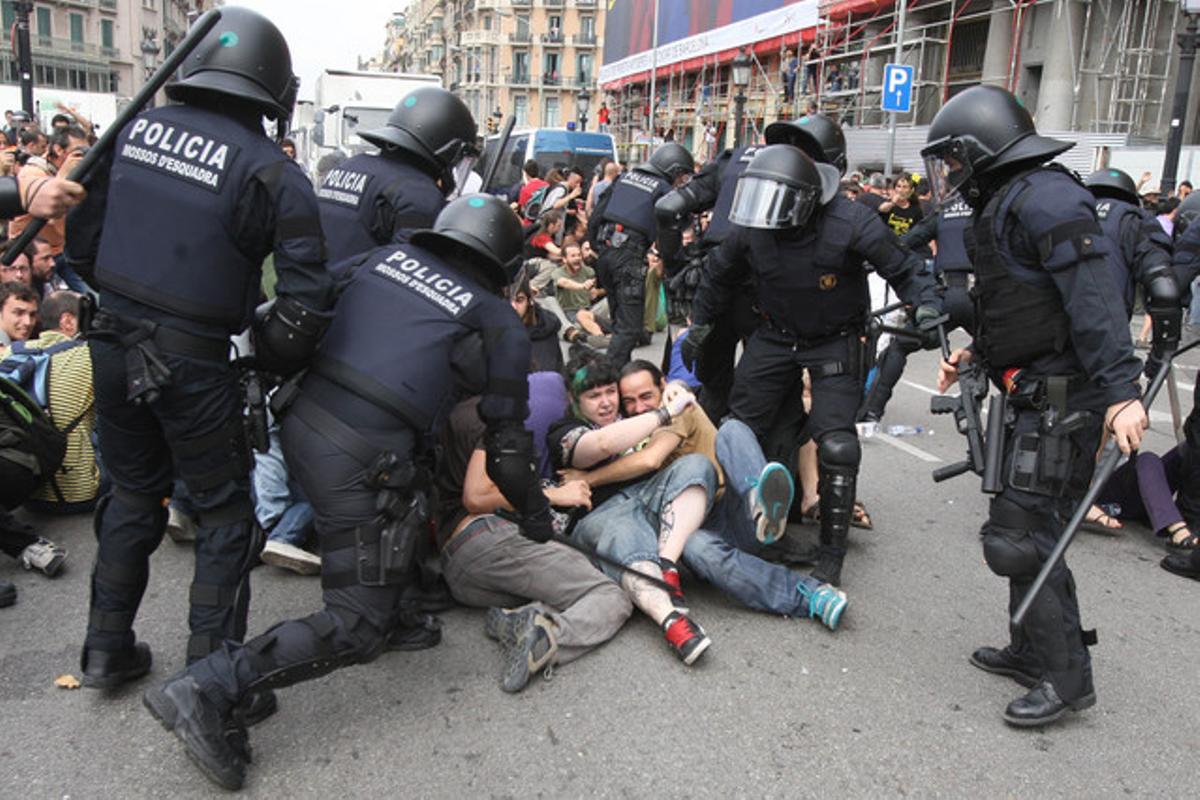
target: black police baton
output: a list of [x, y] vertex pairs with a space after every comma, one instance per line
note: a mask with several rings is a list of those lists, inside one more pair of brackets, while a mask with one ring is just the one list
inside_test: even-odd
[[510, 116], [507, 121], [498, 142], [494, 157], [488, 164], [482, 177], [481, 190], [486, 192], [497, 170], [505, 148], [510, 138], [515, 125], [516, 120], [515, 116]]
[[[1073, 540], [1087, 513], [1115, 468], [1120, 456], [1120, 451], [1114, 439], [1107, 443], [1088, 490], [1075, 511], [1051, 553], [1010, 620], [1015, 627], [1021, 625], [1030, 608], [1047, 581], [1050, 573], [1064, 557], [1066, 550]], [[1200, 344], [1197, 340], [1165, 357], [1163, 361], [1141, 400], [1149, 416], [1151, 406], [1172, 367], [1172, 360]]]
[[[118, 136], [125, 127], [170, 79], [207, 33], [213, 29], [221, 18], [221, 10], [214, 8], [207, 12], [196, 21], [187, 35], [98, 140], [88, 151], [67, 179], [83, 184], [95, 165], [114, 148]], [[9, 265], [35, 239], [48, 220], [35, 217], [13, 241], [0, 259], [0, 264]]]

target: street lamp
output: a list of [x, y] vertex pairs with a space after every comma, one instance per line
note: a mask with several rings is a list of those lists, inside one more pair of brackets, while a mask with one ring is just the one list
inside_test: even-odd
[[1177, 36], [1180, 53], [1171, 121], [1168, 132], [1160, 186], [1161, 196], [1165, 197], [1175, 189], [1178, 166], [1185, 124], [1185, 119], [1190, 93], [1193, 67], [1200, 38], [1199, 28], [1200, 0], [1183, 0], [1182, 8], [1187, 18], [1185, 31]]
[[732, 82], [737, 90], [734, 100], [735, 104], [735, 127], [734, 148], [741, 147], [742, 141], [744, 117], [744, 109], [746, 101], [745, 90], [750, 83], [752, 67], [752, 62], [749, 56], [743, 51], [734, 58], [731, 64]]
[[[157, 32], [150, 28], [143, 27], [143, 36], [140, 45], [145, 73], [145, 80], [149, 80], [154, 73], [156, 68], [156, 56], [162, 51], [156, 42]], [[153, 97], [148, 105], [153, 106], [154, 104]]]
[[590, 93], [587, 87], [581, 87], [576, 97], [576, 109], [579, 120], [580, 131], [586, 131], [587, 116], [590, 104]]

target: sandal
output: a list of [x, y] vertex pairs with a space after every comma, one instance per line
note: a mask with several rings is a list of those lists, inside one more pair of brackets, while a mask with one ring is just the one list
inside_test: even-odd
[[855, 501], [851, 523], [852, 527], [869, 530], [873, 530], [873, 523], [870, 516], [866, 510], [864, 504], [860, 501]]
[[[1169, 549], [1181, 551], [1188, 551], [1200, 548], [1200, 536], [1192, 534], [1186, 522], [1181, 522], [1174, 525], [1167, 529], [1168, 538], [1166, 544]], [[1186, 533], [1183, 539], [1178, 540], [1174, 537], [1181, 533]]]
[[1108, 533], [1123, 530], [1123, 524], [1120, 520], [1112, 516], [1096, 505], [1092, 505], [1080, 527], [1100, 533]]

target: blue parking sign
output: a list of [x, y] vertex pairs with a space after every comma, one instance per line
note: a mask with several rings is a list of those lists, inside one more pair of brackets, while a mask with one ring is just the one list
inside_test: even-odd
[[914, 67], [897, 64], [886, 64], [884, 72], [884, 78], [882, 107], [884, 111], [905, 113], [911, 111], [911, 105], [914, 74]]

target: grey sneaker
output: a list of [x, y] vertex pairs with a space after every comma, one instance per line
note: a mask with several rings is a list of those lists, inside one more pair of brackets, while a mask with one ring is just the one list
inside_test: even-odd
[[320, 557], [301, 548], [284, 542], [268, 539], [260, 556], [261, 560], [265, 563], [295, 572], [302, 575], [319, 575], [321, 567], [321, 561]]
[[516, 641], [506, 648], [504, 665], [501, 681], [501, 687], [505, 692], [514, 693], [521, 691], [527, 684], [530, 678], [542, 670], [550, 667], [557, 652], [557, 644], [553, 631], [553, 623], [546, 617], [534, 609], [527, 609], [521, 613], [522, 625], [516, 632]]
[[27, 570], [37, 569], [49, 577], [53, 577], [59, 573], [68, 554], [65, 549], [44, 538], [40, 538], [35, 542], [26, 547], [19, 556], [20, 563]]
[[177, 544], [186, 544], [196, 540], [196, 528], [195, 521], [189, 516], [181, 511], [176, 506], [172, 505], [168, 509], [168, 520], [166, 528], [167, 535]]
[[750, 515], [754, 522], [758, 541], [765, 544], [771, 544], [781, 539], [786, 531], [787, 518], [794, 497], [794, 486], [792, 478], [787, 468], [777, 462], [768, 462], [763, 468], [750, 495]]

